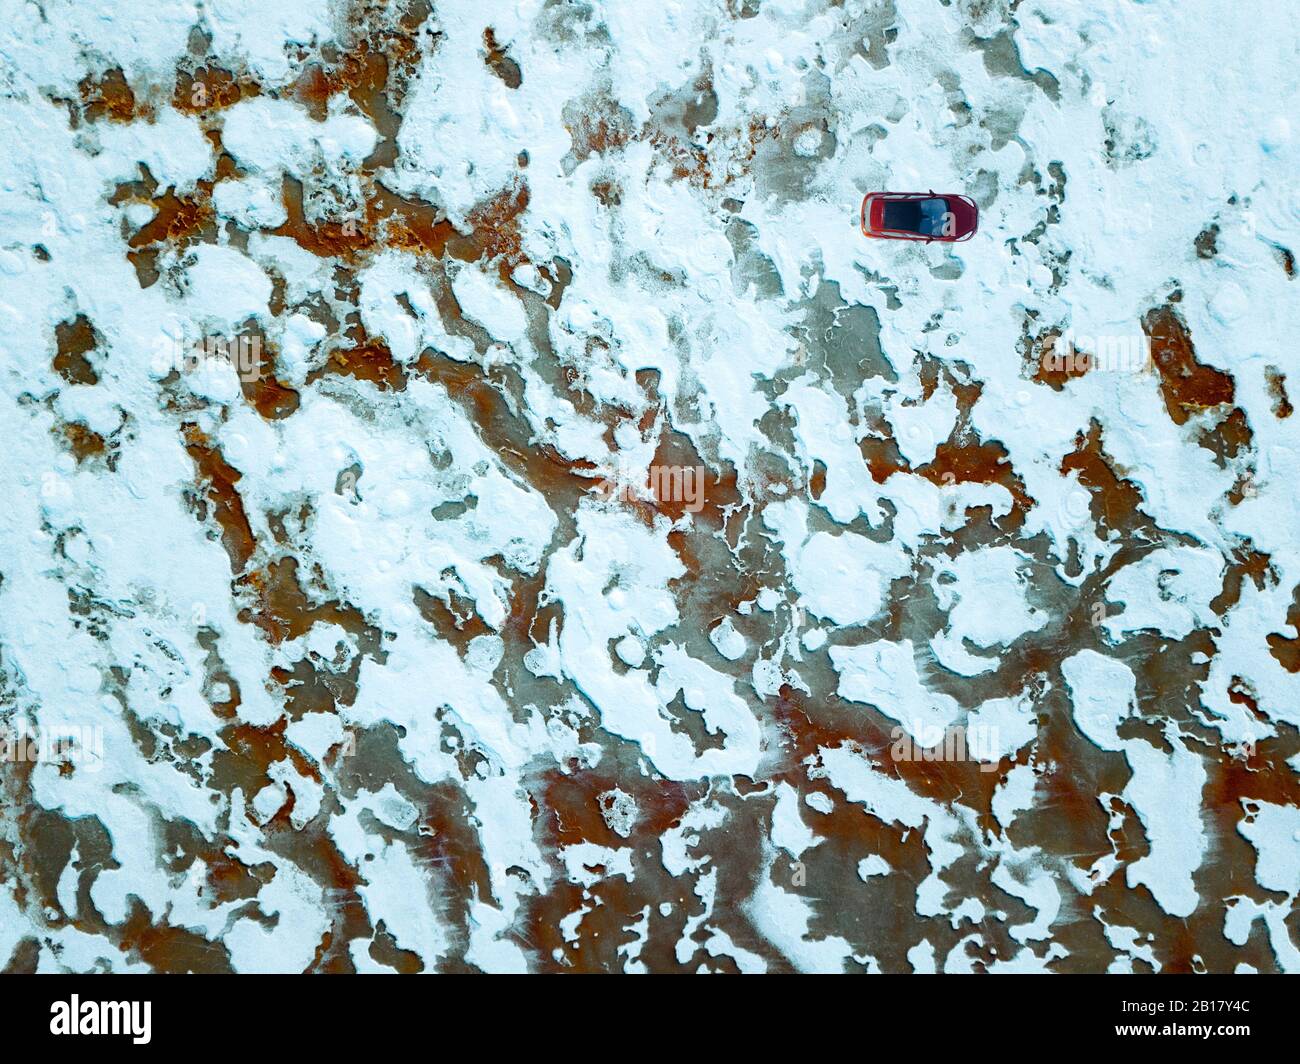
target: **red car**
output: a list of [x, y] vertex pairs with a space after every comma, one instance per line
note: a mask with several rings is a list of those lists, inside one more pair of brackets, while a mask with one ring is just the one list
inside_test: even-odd
[[976, 232], [978, 221], [978, 207], [969, 196], [935, 193], [931, 191], [924, 193], [872, 192], [864, 198], [861, 210], [861, 228], [865, 236], [874, 238], [925, 241], [957, 242], [967, 240]]

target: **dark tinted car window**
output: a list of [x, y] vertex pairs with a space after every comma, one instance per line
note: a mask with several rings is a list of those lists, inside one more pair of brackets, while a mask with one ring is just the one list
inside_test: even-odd
[[910, 202], [886, 202], [884, 206], [883, 225], [886, 229], [914, 232], [919, 232], [921, 218], [920, 205], [917, 201]]
[[926, 236], [943, 236], [944, 215], [947, 211], [947, 203], [942, 198], [936, 197], [920, 201], [886, 202], [884, 207], [883, 224], [884, 229], [904, 231]]

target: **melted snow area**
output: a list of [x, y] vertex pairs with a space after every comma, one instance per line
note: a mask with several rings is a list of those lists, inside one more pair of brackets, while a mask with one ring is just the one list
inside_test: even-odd
[[[1300, 970], [1300, 418], [1293, 415], [1300, 197], [1296, 19], [1282, 0], [1225, 19], [1222, 5], [1172, 0], [779, 0], [323, 2], [0, 2], [0, 866], [0, 969], [148, 971], [1253, 971]], [[981, 208], [978, 235], [957, 245], [867, 240], [858, 227], [864, 192], [966, 192]]]

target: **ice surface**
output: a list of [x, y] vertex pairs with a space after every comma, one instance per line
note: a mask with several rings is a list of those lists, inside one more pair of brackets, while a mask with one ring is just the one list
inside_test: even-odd
[[[513, 2], [28, 4], [0, 1], [0, 605], [0, 967], [15, 970], [965, 971], [1300, 970], [1294, 913], [1300, 888], [1300, 446], [1290, 334], [1300, 237], [1297, 30], [1291, 6], [1272, 0], [1238, 20], [1206, 0], [590, 3]], [[971, 195], [982, 213], [975, 239], [955, 246], [866, 240], [857, 223], [865, 192], [929, 190]]]

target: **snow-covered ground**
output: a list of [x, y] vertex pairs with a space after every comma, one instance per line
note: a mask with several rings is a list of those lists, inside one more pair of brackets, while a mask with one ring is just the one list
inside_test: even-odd
[[[734, 0], [394, 3], [0, 0], [0, 970], [124, 970], [1300, 971], [1300, 501], [1293, 319], [1300, 231], [1299, 31], [1283, 0], [1237, 10], [1204, 0]], [[863, 194], [883, 190], [968, 193], [980, 205], [979, 233], [957, 245], [866, 240], [858, 226]]]

